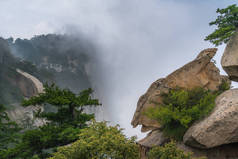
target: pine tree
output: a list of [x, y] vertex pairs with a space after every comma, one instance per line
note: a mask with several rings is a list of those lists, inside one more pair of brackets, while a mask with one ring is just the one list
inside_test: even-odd
[[10, 120], [6, 112], [4, 111], [6, 110], [4, 106], [0, 104], [0, 151], [2, 151], [8, 148], [10, 143], [11, 144], [12, 144], [17, 142], [19, 135], [19, 131], [21, 130], [19, 126], [14, 122], [10, 121]]
[[38, 116], [40, 117], [44, 117], [45, 118], [52, 123], [60, 125], [64, 125], [67, 124], [72, 125], [76, 127], [83, 127], [86, 121], [92, 120], [91, 119], [95, 116], [92, 114], [87, 114], [83, 113], [84, 108], [87, 106], [96, 106], [100, 105], [98, 100], [96, 99], [92, 99], [91, 94], [94, 92], [90, 88], [86, 90], [84, 90], [77, 95], [68, 89], [61, 89], [57, 86], [54, 84], [50, 84], [52, 85], [45, 84], [44, 87], [44, 93], [41, 93], [37, 96], [32, 97], [28, 100], [24, 100], [22, 103], [23, 106], [36, 105], [49, 104], [57, 108], [57, 112], [38, 112]]
[[227, 8], [221, 9], [218, 8], [216, 12], [219, 14], [216, 20], [209, 23], [210, 27], [212, 25], [216, 25], [217, 27], [217, 29], [212, 33], [205, 38], [206, 41], [209, 41], [217, 46], [218, 46], [224, 43], [227, 43], [231, 37], [235, 33], [237, 28], [238, 28], [238, 8], [235, 3], [234, 5], [227, 6]]
[[44, 159], [50, 156], [50, 155], [57, 147], [69, 144], [75, 141], [79, 138], [79, 134], [81, 130], [87, 126], [86, 122], [94, 118], [94, 114], [87, 114], [83, 112], [84, 108], [87, 106], [96, 106], [100, 105], [98, 100], [91, 97], [92, 89], [84, 90], [78, 94], [74, 93], [68, 89], [61, 89], [54, 84], [50, 85], [46, 84], [44, 86], [44, 93], [40, 93], [39, 95], [23, 101], [22, 104], [23, 106], [38, 105], [49, 104], [54, 107], [58, 110], [54, 112], [38, 112], [37, 115], [39, 117], [44, 117], [48, 122], [44, 125], [36, 129], [26, 131], [22, 136], [21, 143], [17, 144], [14, 148], [11, 148], [4, 152], [0, 153], [0, 158], [3, 159], [16, 158], [23, 159], [30, 159], [34, 158], [39, 159]]

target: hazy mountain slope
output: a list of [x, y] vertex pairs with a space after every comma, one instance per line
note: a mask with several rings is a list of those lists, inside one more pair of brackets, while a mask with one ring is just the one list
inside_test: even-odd
[[0, 103], [2, 104], [6, 104], [15, 103], [21, 101], [24, 96], [27, 97], [34, 95], [36, 91], [36, 89], [31, 81], [20, 74], [15, 70], [19, 67], [17, 66], [22, 66], [26, 65], [25, 63], [18, 60], [18, 59], [14, 58], [10, 51], [8, 44], [4, 39], [0, 39]]
[[14, 55], [28, 61], [32, 62], [38, 69], [43, 70], [40, 75], [32, 74], [40, 79], [41, 81], [46, 82], [52, 81], [61, 87], [66, 87], [74, 91], [77, 91], [91, 87], [88, 76], [87, 71], [87, 66], [89, 62], [89, 55], [93, 53], [94, 51], [93, 47], [85, 40], [80, 40], [79, 38], [75, 38], [71, 36], [63, 35], [48, 34], [48, 35], [35, 36], [35, 37], [29, 40], [25, 39], [16, 39], [14, 42], [12, 39], [8, 39], [12, 51]]

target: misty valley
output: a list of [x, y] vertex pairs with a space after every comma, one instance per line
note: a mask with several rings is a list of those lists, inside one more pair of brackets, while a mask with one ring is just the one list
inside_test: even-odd
[[[119, 0], [111, 1], [103, 0], [103, 2], [74, 0], [50, 1], [42, 0], [26, 3], [26, 1], [9, 0], [0, 2], [0, 18], [1, 25], [0, 32], [0, 159], [238, 159], [238, 150], [238, 79], [238, 8], [236, 0], [233, 4], [224, 0], [218, 2], [184, 1], [140, 1], [133, 0], [123, 3]], [[212, 27], [209, 31], [207, 23]]]

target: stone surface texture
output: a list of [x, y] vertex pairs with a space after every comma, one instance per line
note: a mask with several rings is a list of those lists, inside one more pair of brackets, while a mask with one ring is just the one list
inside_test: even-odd
[[196, 123], [191, 126], [185, 134], [183, 139], [184, 143], [190, 146], [198, 148], [202, 148], [206, 149], [215, 147], [226, 144], [234, 143], [238, 142], [238, 89], [233, 89], [226, 91], [220, 95], [216, 98], [216, 105], [212, 113], [207, 117], [199, 122]]
[[138, 144], [142, 145], [142, 146], [150, 148], [154, 146], [158, 146], [162, 145], [168, 141], [168, 137], [167, 139], [160, 130], [156, 130], [152, 131], [143, 139], [139, 141], [138, 140]]
[[162, 103], [162, 99], [161, 94], [169, 91], [167, 90], [179, 87], [185, 89], [191, 89], [197, 87], [201, 87], [212, 90], [217, 90], [219, 85], [221, 84], [223, 80], [229, 81], [227, 77], [220, 75], [220, 71], [215, 65], [212, 59], [216, 53], [217, 49], [215, 48], [210, 48], [204, 50], [192, 61], [170, 74], [166, 78], [162, 78], [154, 82], [150, 87], [145, 94], [140, 97], [137, 104], [137, 108], [134, 114], [133, 120], [132, 120], [131, 124], [135, 127], [139, 125], [143, 125], [141, 131], [144, 132], [151, 130], [159, 129], [161, 127], [157, 121], [148, 118], [144, 113], [148, 108], [158, 107]]
[[222, 57], [221, 64], [223, 68], [229, 76], [230, 79], [234, 81], [238, 81], [238, 32], [236, 33], [235, 33], [233, 37], [232, 36], [228, 43], [226, 47]]

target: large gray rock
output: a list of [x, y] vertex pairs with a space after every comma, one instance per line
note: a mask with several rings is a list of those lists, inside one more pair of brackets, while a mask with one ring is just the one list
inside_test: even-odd
[[199, 149], [195, 148], [185, 145], [182, 143], [177, 143], [177, 147], [182, 150], [186, 152], [188, 152], [194, 154], [191, 156], [195, 158], [200, 157], [206, 157], [206, 159], [237, 159], [238, 157], [238, 153], [237, 148], [238, 150], [238, 144], [236, 143], [232, 144], [224, 145], [209, 149]]
[[23, 128], [26, 129], [30, 129], [38, 127], [43, 125], [47, 122], [46, 119], [39, 118], [35, 116], [36, 113], [41, 110], [42, 111], [44, 110], [43, 107], [39, 106], [35, 106], [23, 107], [17, 105], [13, 105], [14, 109], [12, 109], [7, 111], [8, 116], [12, 122], [13, 121], [14, 121]]
[[[187, 153], [192, 153], [192, 157], [196, 158], [205, 157], [208, 159], [237, 159], [238, 157], [238, 150], [237, 152], [238, 147], [238, 143], [236, 143], [225, 145], [220, 146], [208, 149], [200, 149], [188, 146], [183, 143], [179, 142], [176, 143], [178, 149], [180, 149]], [[147, 154], [151, 147], [155, 146], [159, 146], [163, 145], [168, 142], [169, 142], [169, 139], [164, 136], [160, 130], [155, 130], [148, 134], [148, 135], [146, 138], [138, 142], [140, 149], [141, 159], [148, 159]]]
[[[9, 118], [13, 121], [14, 121], [22, 127], [28, 129], [29, 127], [29, 129], [41, 126], [45, 124], [47, 120], [39, 118], [35, 117], [35, 114], [39, 111], [44, 111], [44, 110], [43, 106], [36, 106], [22, 107], [17, 104], [13, 104], [14, 110], [13, 108], [7, 111]], [[20, 71], [22, 70], [16, 69], [17, 73], [19, 73], [19, 77], [17, 80], [16, 84], [20, 89], [23, 93], [24, 97], [26, 98], [38, 95], [39, 93], [43, 93], [44, 91], [43, 84], [35, 77], [26, 72]]]
[[236, 81], [238, 81], [238, 31], [230, 40], [227, 45], [225, 49], [224, 53], [222, 57], [221, 64], [223, 68], [229, 76], [230, 79]]
[[167, 142], [169, 139], [163, 135], [163, 134], [161, 130], [154, 130], [152, 131], [144, 138], [137, 143], [144, 147], [151, 148], [154, 146], [160, 146]]
[[185, 134], [183, 140], [185, 144], [194, 147], [207, 149], [226, 144], [234, 143], [238, 142], [238, 89], [233, 89], [225, 92], [218, 96], [216, 100], [216, 105], [212, 113], [206, 118], [195, 124], [191, 126]]
[[147, 153], [152, 147], [156, 146], [160, 146], [164, 144], [170, 140], [168, 138], [164, 136], [162, 131], [158, 129], [151, 131], [146, 137], [139, 141], [138, 142], [140, 149], [140, 159], [148, 159], [147, 157]]

